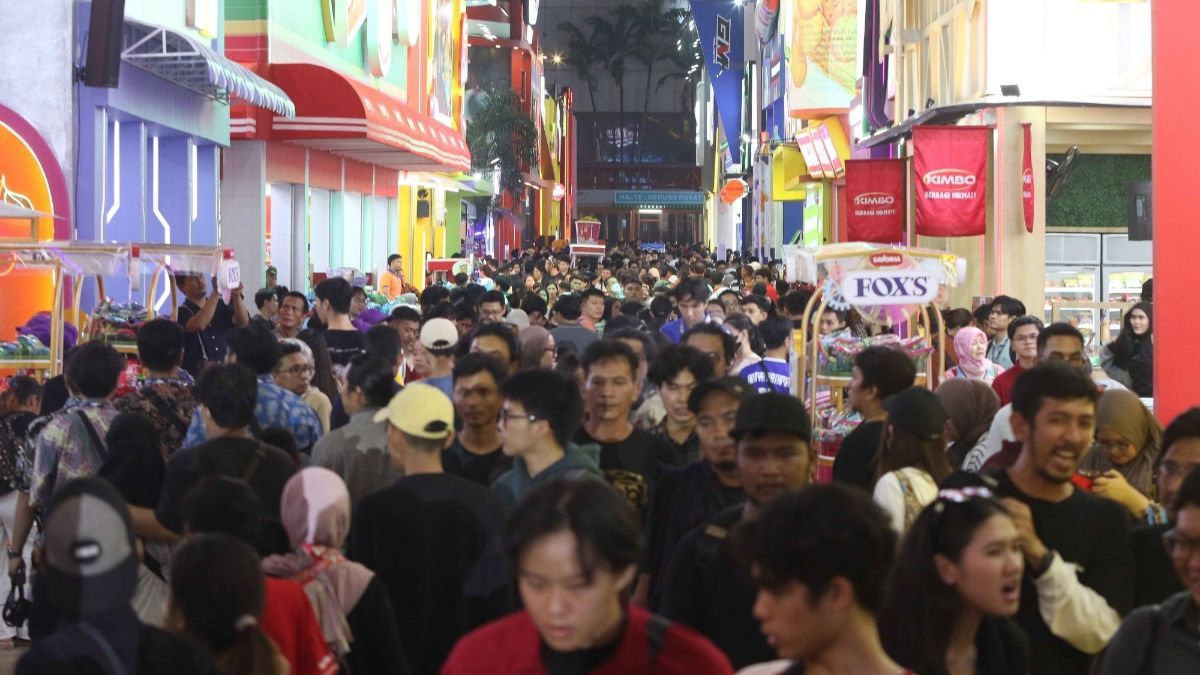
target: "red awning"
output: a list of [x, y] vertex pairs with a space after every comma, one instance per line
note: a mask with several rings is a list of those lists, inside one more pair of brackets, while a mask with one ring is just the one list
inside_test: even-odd
[[470, 171], [471, 157], [461, 133], [442, 123], [416, 112], [403, 102], [331, 69], [309, 64], [275, 64], [270, 67], [270, 80], [282, 88], [296, 104], [295, 118], [273, 117], [272, 138], [291, 142], [341, 155], [367, 163], [408, 171]]

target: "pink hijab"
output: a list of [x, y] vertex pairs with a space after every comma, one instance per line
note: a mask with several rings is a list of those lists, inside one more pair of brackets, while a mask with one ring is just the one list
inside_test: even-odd
[[974, 358], [971, 352], [973, 343], [977, 337], [983, 338], [986, 344], [986, 334], [978, 328], [971, 326], [960, 328], [954, 337], [954, 347], [959, 366], [966, 375], [976, 378], [982, 377], [994, 365], [987, 358], [979, 359]]
[[361, 598], [374, 575], [367, 567], [344, 558], [340, 551], [349, 532], [351, 505], [347, 488], [339, 475], [325, 468], [311, 467], [297, 472], [286, 484], [281, 496], [281, 519], [292, 546], [292, 552], [285, 555], [272, 555], [263, 560], [263, 570], [271, 576], [293, 580], [304, 586], [312, 604], [326, 640], [339, 655], [347, 654], [352, 637], [346, 618]]

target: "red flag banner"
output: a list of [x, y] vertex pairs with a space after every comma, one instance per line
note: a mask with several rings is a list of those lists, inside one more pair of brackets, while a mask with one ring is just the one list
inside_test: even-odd
[[847, 241], [856, 241], [882, 243], [898, 243], [903, 239], [904, 219], [904, 209], [903, 204], [905, 159], [876, 159], [872, 160], [847, 160], [845, 173], [847, 204]]
[[1031, 234], [1034, 230], [1034, 211], [1035, 205], [1031, 134], [1031, 123], [1023, 123], [1023, 158], [1021, 178], [1021, 185], [1024, 219], [1026, 229]]
[[991, 131], [989, 127], [968, 126], [918, 126], [913, 129], [914, 167], [916, 186], [916, 233], [925, 236], [954, 237], [983, 235], [986, 230], [987, 151]]

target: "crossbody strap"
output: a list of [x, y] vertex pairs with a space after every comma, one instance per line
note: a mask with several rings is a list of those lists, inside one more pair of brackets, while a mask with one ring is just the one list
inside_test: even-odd
[[103, 440], [87, 415], [83, 409], [76, 409], [73, 414], [81, 421], [90, 440], [100, 458], [102, 463], [107, 460], [108, 455], [106, 447]]
[[648, 655], [648, 664], [653, 671], [653, 666], [665, 642], [666, 636], [672, 622], [664, 617], [657, 615], [652, 615], [649, 620], [647, 626], [647, 637], [649, 646]]
[[156, 392], [151, 387], [147, 386], [142, 391], [146, 397], [157, 410], [182, 435], [186, 435], [190, 422], [183, 419], [171, 405]]
[[261, 441], [256, 448], [254, 455], [240, 478], [242, 481], [249, 482], [251, 478], [255, 473], [265, 456], [265, 449]]

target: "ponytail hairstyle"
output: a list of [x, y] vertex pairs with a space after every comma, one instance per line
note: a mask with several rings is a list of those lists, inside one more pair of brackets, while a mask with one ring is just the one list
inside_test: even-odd
[[202, 645], [211, 653], [222, 675], [276, 675], [280, 656], [275, 646], [257, 625], [264, 609], [265, 586], [259, 556], [248, 545], [230, 536], [221, 534], [202, 534], [188, 539], [173, 555], [171, 565], [171, 613], [185, 635]]
[[977, 475], [959, 471], [946, 479], [936, 500], [923, 510], [903, 538], [891, 572], [878, 620], [878, 627], [882, 643], [889, 656], [902, 666], [923, 675], [947, 675], [946, 658], [953, 627], [963, 609], [963, 601], [957, 589], [944, 583], [938, 572], [934, 556], [941, 555], [957, 564], [979, 528], [994, 515], [1008, 515], [1008, 511], [991, 495], [996, 481]]

